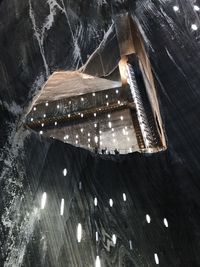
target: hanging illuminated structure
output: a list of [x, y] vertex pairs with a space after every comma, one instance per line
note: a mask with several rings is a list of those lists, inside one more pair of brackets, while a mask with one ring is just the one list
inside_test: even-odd
[[[111, 37], [108, 33], [107, 40], [103, 40], [100, 46], [91, 56], [86, 64], [79, 71], [64, 71], [54, 72], [43, 87], [41, 95], [36, 101], [33, 108], [27, 116], [26, 125], [31, 128], [46, 136], [62, 140], [62, 141], [94, 151], [97, 153], [119, 153], [124, 154], [136, 151], [152, 153], [166, 149], [165, 134], [163, 128], [150, 62], [147, 56], [141, 36], [134, 21], [126, 14], [115, 16], [114, 23], [109, 30]], [[113, 54], [109, 54], [111, 46]]]

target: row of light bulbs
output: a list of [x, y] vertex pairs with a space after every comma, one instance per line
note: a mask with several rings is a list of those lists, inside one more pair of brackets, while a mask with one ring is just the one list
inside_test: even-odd
[[[50, 105], [49, 104], [47, 101], [45, 104], [46, 107]], [[117, 95], [119, 92], [119, 90], [117, 89], [115, 91]], [[84, 98], [82, 97], [81, 96], [81, 101], [84, 102]], [[106, 94], [105, 97], [107, 100], [109, 96]], [[61, 108], [60, 107], [59, 103], [57, 106], [57, 109]], [[32, 109], [35, 111], [38, 109], [35, 107]], [[72, 102], [70, 100], [68, 104], [71, 105]], [[97, 95], [93, 92], [92, 95], [93, 96]], [[118, 101], [118, 104], [120, 104], [120, 101]]]
[[[191, 27], [192, 30], [194, 31], [198, 30], [198, 26], [196, 24], [192, 24]], [[198, 11], [196, 12], [200, 11], [200, 7], [197, 5], [193, 5], [193, 7], [194, 11]], [[175, 5], [174, 7], [173, 5], [173, 9], [176, 13], [177, 12], [180, 10], [179, 7]]]

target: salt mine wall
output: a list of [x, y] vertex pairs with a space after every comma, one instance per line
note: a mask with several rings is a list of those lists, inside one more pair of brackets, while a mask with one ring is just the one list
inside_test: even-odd
[[[200, 211], [200, 156], [200, 126], [199, 122], [200, 106], [200, 71], [198, 65], [200, 61], [199, 39], [199, 12], [193, 8], [199, 1], [188, 0], [174, 1], [161, 0], [123, 1], [78, 1], [57, 0], [47, 1], [22, 1], [0, 0], [0, 82], [1, 127], [0, 132], [1, 147], [0, 178], [0, 266], [47, 267], [67, 266], [72, 267], [112, 266], [116, 267], [149, 266], [168, 266], [193, 267], [200, 266], [200, 244], [199, 239]], [[125, 155], [96, 155], [86, 150], [52, 139], [45, 138], [24, 127], [25, 118], [42, 86], [53, 71], [62, 70], [75, 70], [82, 66], [106, 36], [113, 22], [112, 15], [128, 11], [136, 22], [144, 39], [151, 63], [156, 85], [161, 114], [167, 139], [167, 150], [159, 153], [145, 154], [136, 152]], [[41, 208], [41, 200], [46, 192], [45, 207]], [[77, 228], [82, 230], [81, 243], [77, 235]], [[63, 215], [60, 209], [62, 198], [65, 204]]]

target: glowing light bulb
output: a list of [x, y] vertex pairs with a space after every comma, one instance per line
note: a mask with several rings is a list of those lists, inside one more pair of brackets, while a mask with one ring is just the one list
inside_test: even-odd
[[118, 99], [118, 104], [122, 104], [121, 103]]
[[78, 135], [76, 135], [76, 140], [78, 137]]
[[120, 116], [120, 120], [123, 120], [124, 119], [123, 116]]
[[112, 123], [110, 122], [108, 122], [108, 127], [111, 128], [112, 127]]
[[57, 105], [57, 109], [59, 109], [59, 107], [61, 106]]
[[155, 263], [158, 265], [159, 263], [159, 259], [157, 253], [154, 254]]
[[125, 203], [127, 199], [127, 198], [125, 193], [123, 193], [123, 199]]
[[114, 233], [112, 236], [112, 241], [114, 245], [116, 245], [117, 239], [116, 235]]
[[33, 110], [36, 111], [36, 107], [34, 107]]
[[88, 136], [90, 136], [90, 133], [88, 133]]
[[119, 90], [114, 91], [116, 92], [117, 95], [119, 92]]
[[54, 126], [57, 126], [57, 122], [53, 123], [56, 125]]
[[64, 137], [64, 141], [65, 140], [69, 138], [69, 135], [65, 135]]
[[46, 114], [43, 114], [43, 117], [46, 118]]
[[33, 120], [33, 118], [31, 118], [31, 123]]
[[191, 27], [192, 30], [196, 31], [198, 28], [196, 24], [192, 24]]
[[83, 128], [81, 128], [81, 132], [83, 133]]
[[150, 223], [151, 222], [151, 218], [149, 214], [148, 215], [147, 213], [146, 218], [147, 223]]
[[106, 99], [108, 99], [108, 95], [106, 95]]
[[72, 117], [70, 116], [72, 115], [68, 114], [68, 118]]
[[60, 211], [60, 215], [63, 216], [64, 212], [64, 199], [62, 197], [61, 202]]
[[47, 195], [46, 192], [44, 192], [41, 199], [41, 209], [44, 209], [46, 204]]
[[173, 6], [173, 10], [176, 12], [179, 11], [179, 7], [177, 6]]
[[109, 119], [111, 116], [110, 114], [107, 115]]
[[98, 232], [96, 230], [96, 242], [98, 242], [99, 238], [98, 236]]
[[67, 171], [66, 167], [63, 171], [63, 175], [66, 176], [67, 175]]
[[167, 229], [168, 227], [168, 222], [166, 218], [165, 217], [163, 221], [165, 226]]
[[42, 129], [39, 133], [41, 136], [43, 133]]
[[113, 207], [113, 200], [111, 199], [109, 199], [109, 203], [110, 207]]
[[98, 142], [98, 138], [99, 137], [95, 136], [94, 140], [97, 145]]
[[46, 102], [45, 105], [48, 106], [48, 102]]
[[95, 93], [91, 94], [94, 96], [95, 96]]
[[97, 206], [98, 205], [98, 201], [96, 197], [94, 199], [94, 205]]
[[44, 123], [42, 123], [41, 126], [44, 127]]
[[76, 140], [76, 144], [78, 144], [78, 140]]
[[99, 255], [98, 257], [97, 255], [95, 263], [95, 267], [101, 267], [101, 263]]
[[194, 4], [194, 9], [195, 11], [199, 11], [200, 10], [199, 6], [195, 5]]
[[82, 119], [84, 115], [83, 116], [83, 112], [81, 115]]
[[96, 122], [94, 125], [95, 129], [97, 126]]
[[107, 102], [106, 105], [109, 106], [109, 102]]
[[82, 238], [82, 225], [79, 223], [77, 227], [77, 239], [78, 243], [80, 243]]
[[94, 113], [94, 117], [96, 117], [96, 113]]

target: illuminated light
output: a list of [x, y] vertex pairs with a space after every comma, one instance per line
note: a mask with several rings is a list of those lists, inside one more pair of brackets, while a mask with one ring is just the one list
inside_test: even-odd
[[97, 126], [96, 122], [94, 125], [95, 129]]
[[43, 117], [46, 118], [46, 114], [43, 114]]
[[90, 142], [90, 140], [92, 139], [88, 138], [88, 142]]
[[66, 176], [67, 175], [67, 171], [66, 167], [63, 171], [63, 175]]
[[99, 134], [102, 134], [102, 131], [100, 129]]
[[125, 130], [127, 130], [127, 126], [125, 126]]
[[113, 200], [111, 199], [109, 199], [109, 204], [111, 208], [113, 205]]
[[80, 243], [82, 238], [82, 225], [79, 223], [77, 227], [77, 239], [78, 243]]
[[76, 140], [76, 144], [78, 144], [78, 140]]
[[176, 12], [179, 11], [179, 7], [177, 6], [173, 6], [173, 10]]
[[84, 115], [82, 113], [81, 115], [82, 119]]
[[126, 135], [126, 132], [124, 128], [123, 127], [122, 133], [123, 131], [123, 135]]
[[106, 95], [106, 99], [108, 99], [108, 95]]
[[121, 103], [118, 99], [118, 104], [122, 104]]
[[59, 109], [59, 107], [61, 106], [57, 105], [57, 109]]
[[99, 238], [98, 236], [98, 232], [96, 230], [96, 242], [98, 242]]
[[65, 140], [69, 138], [69, 135], [65, 135], [64, 137], [64, 141]]
[[57, 123], [57, 122], [54, 123], [56, 127]]
[[98, 201], [96, 197], [94, 199], [94, 205], [97, 206], [98, 205]]
[[133, 241], [129, 240], [129, 244], [130, 250], [133, 250], [132, 242]]
[[84, 101], [84, 98], [81, 98], [81, 101]]
[[95, 143], [97, 144], [98, 142], [98, 137], [96, 135], [94, 138]]
[[192, 24], [191, 27], [192, 30], [196, 31], [198, 28], [196, 24]]
[[94, 113], [94, 117], [96, 117], [96, 113]]
[[88, 144], [89, 149], [90, 148], [90, 144]]
[[120, 116], [120, 120], [123, 120], [124, 119], [123, 116]]
[[76, 135], [76, 138], [78, 138], [78, 135]]
[[46, 102], [45, 105], [48, 106], [48, 102]]
[[150, 223], [151, 222], [151, 218], [149, 214], [148, 215], [147, 213], [146, 218], [147, 223]]
[[39, 133], [41, 136], [43, 133], [42, 129]]
[[42, 123], [41, 126], [44, 127], [44, 123]]
[[114, 91], [116, 92], [117, 95], [119, 92], [119, 90]]
[[116, 235], [114, 233], [112, 236], [112, 241], [114, 245], [116, 245], [117, 239]]
[[165, 217], [163, 221], [166, 228], [168, 228], [169, 224], [168, 226], [168, 222], [166, 218]]
[[109, 103], [107, 101], [106, 105], [109, 106]]
[[101, 267], [101, 263], [99, 255], [98, 257], [97, 255], [95, 263], [95, 267]]
[[112, 133], [112, 136], [115, 137], [115, 133]]
[[64, 212], [64, 199], [62, 197], [61, 202], [60, 211], [60, 215], [63, 216]]
[[81, 128], [81, 132], [83, 133], [83, 128]]
[[159, 259], [157, 253], [154, 254], [155, 263], [158, 265], [159, 263]]
[[123, 199], [125, 203], [127, 199], [127, 198], [125, 193], [123, 193]]
[[110, 114], [107, 115], [109, 119], [111, 116]]
[[70, 116], [72, 115], [68, 114], [68, 118], [72, 117]]
[[36, 107], [34, 107], [33, 110], [36, 111]]
[[31, 118], [31, 123], [33, 120], [33, 118]]
[[194, 4], [194, 9], [195, 11], [199, 11], [200, 10], [199, 6], [195, 5]]
[[132, 148], [129, 148], [129, 152], [131, 153], [132, 152]]
[[112, 123], [110, 122], [108, 122], [108, 127], [111, 128], [112, 127]]
[[95, 96], [95, 93], [91, 94], [94, 96]]
[[114, 128], [112, 128], [112, 132], [114, 132]]
[[88, 136], [90, 136], [90, 133], [88, 133]]
[[100, 143], [101, 147], [103, 143], [101, 140]]
[[46, 192], [44, 192], [41, 199], [41, 209], [44, 209], [46, 204], [47, 195]]

